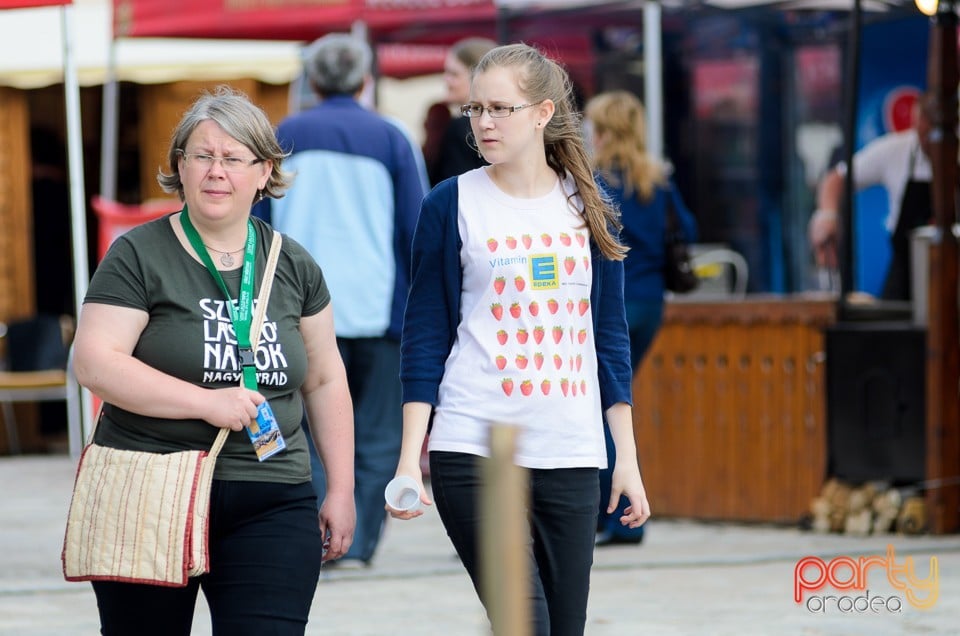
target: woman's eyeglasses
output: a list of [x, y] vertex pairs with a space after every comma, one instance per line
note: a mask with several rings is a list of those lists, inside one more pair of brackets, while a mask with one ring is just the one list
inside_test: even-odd
[[206, 170], [210, 169], [218, 160], [224, 171], [234, 173], [242, 172], [247, 168], [262, 161], [261, 159], [246, 159], [238, 157], [226, 156], [221, 157], [204, 153], [190, 153], [180, 150], [179, 152], [184, 158], [188, 167], [192, 166]]
[[463, 116], [469, 118], [480, 118], [485, 110], [492, 118], [505, 118], [518, 111], [537, 104], [531, 103], [515, 106], [510, 106], [496, 105], [485, 107], [479, 104], [474, 103], [461, 106], [460, 111]]

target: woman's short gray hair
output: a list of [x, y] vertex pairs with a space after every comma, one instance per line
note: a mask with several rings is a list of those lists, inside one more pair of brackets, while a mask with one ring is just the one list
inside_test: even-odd
[[230, 136], [245, 146], [260, 160], [272, 162], [271, 174], [261, 194], [275, 198], [281, 198], [292, 181], [292, 175], [281, 170], [282, 160], [289, 154], [282, 150], [277, 140], [274, 129], [265, 113], [242, 92], [222, 84], [212, 94], [205, 91], [189, 108], [173, 131], [168, 152], [169, 174], [160, 169], [157, 179], [164, 191], [177, 194], [184, 201], [183, 186], [179, 171], [179, 160], [189, 138], [200, 123], [209, 120], [215, 122]]
[[303, 55], [305, 71], [314, 88], [321, 96], [336, 95], [352, 95], [362, 89], [365, 78], [371, 71], [373, 55], [370, 47], [367, 42], [350, 34], [332, 33], [317, 39], [304, 50]]

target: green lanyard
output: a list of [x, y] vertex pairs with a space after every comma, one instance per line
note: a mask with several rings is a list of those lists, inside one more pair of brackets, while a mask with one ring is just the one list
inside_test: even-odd
[[206, 249], [199, 234], [190, 220], [186, 204], [180, 216], [181, 225], [189, 241], [219, 286], [227, 300], [227, 304], [232, 320], [237, 341], [238, 351], [245, 388], [257, 391], [256, 368], [254, 351], [250, 341], [250, 331], [251, 327], [256, 245], [256, 233], [252, 221], [248, 219], [247, 228], [247, 237], [245, 246], [238, 304], [239, 308], [235, 308], [228, 290], [220, 273], [215, 266]]

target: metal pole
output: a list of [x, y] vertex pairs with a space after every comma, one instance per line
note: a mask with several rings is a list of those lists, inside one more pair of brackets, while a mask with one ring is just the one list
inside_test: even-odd
[[119, 90], [116, 75], [116, 56], [117, 42], [115, 38], [111, 38], [109, 45], [106, 75], [102, 91], [101, 146], [101, 164], [99, 193], [101, 197], [113, 201], [117, 201], [117, 171], [119, 112]]
[[[69, 176], [75, 307], [78, 315], [81, 309], [89, 278], [84, 179], [81, 127], [80, 98], [73, 39], [73, 5], [63, 5], [61, 9], [61, 17], [63, 40], [64, 82], [66, 113], [67, 147]], [[84, 439], [86, 430], [84, 424], [87, 417], [92, 415], [92, 395], [85, 389], [81, 391], [81, 407], [78, 421], [68, 423], [75, 437], [79, 432], [79, 439]]]
[[838, 266], [840, 270], [840, 307], [844, 305], [844, 294], [854, 290], [853, 266], [854, 260], [853, 240], [854, 220], [854, 178], [853, 159], [856, 143], [856, 115], [859, 98], [861, 13], [861, 0], [855, 0], [850, 16], [850, 26], [848, 34], [846, 81], [847, 90], [844, 117], [846, 170], [844, 193], [841, 208], [840, 226], [843, 230], [838, 245]]
[[664, 159], [664, 132], [662, 62], [662, 41], [661, 8], [659, 2], [649, 0], [644, 5], [643, 14], [644, 44], [644, 100], [647, 112], [647, 145], [648, 151], [652, 156], [660, 159]]

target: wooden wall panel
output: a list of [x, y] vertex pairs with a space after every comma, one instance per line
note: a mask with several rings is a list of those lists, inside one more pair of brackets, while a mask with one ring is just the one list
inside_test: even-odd
[[31, 316], [35, 311], [35, 301], [33, 259], [33, 239], [29, 135], [30, 121], [25, 94], [22, 90], [0, 87], [0, 150], [0, 227], [5, 228], [0, 234], [0, 320], [7, 321], [14, 318]]
[[[167, 168], [167, 153], [172, 132], [186, 110], [204, 90], [214, 90], [223, 81], [181, 81], [172, 83], [141, 86], [139, 92], [140, 125], [139, 129], [141, 177], [141, 191], [143, 200], [170, 197], [160, 188], [156, 178], [159, 168]], [[274, 126], [288, 113], [288, 85], [272, 85], [249, 79], [229, 81], [230, 86], [246, 93], [252, 101], [264, 109]]]
[[[30, 147], [29, 140], [30, 119], [26, 93], [18, 89], [0, 87], [0, 159], [0, 227], [5, 228], [0, 234], [0, 322], [32, 316], [36, 310], [33, 258], [33, 238]], [[41, 442], [37, 428], [37, 410], [33, 404], [15, 404], [21, 448], [26, 452], [40, 450]], [[0, 441], [0, 453], [9, 453], [5, 434]], [[0, 356], [6, 356], [0, 339]]]
[[823, 327], [835, 321], [835, 304], [831, 301], [776, 298], [727, 303], [668, 303], [663, 327], [634, 379], [634, 425], [645, 481], [656, 515], [737, 521], [795, 522], [808, 511], [811, 499], [819, 493], [826, 474], [825, 388]]

